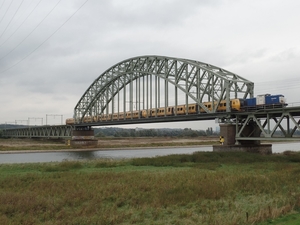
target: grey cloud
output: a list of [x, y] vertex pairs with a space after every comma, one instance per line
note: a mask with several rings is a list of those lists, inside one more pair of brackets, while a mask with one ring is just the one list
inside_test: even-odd
[[[269, 1], [263, 2], [256, 0], [250, 2], [246, 1], [218, 0], [214, 1], [208, 0], [203, 1], [193, 0], [165, 0], [143, 1], [138, 0], [88, 1], [70, 20], [66, 21], [86, 0], [67, 0], [60, 2], [54, 10], [30, 36], [8, 56], [0, 60], [0, 84], [1, 94], [0, 100], [5, 120], [18, 117], [23, 114], [43, 115], [56, 112], [67, 114], [72, 116], [73, 108], [89, 85], [102, 73], [115, 64], [125, 59], [141, 55], [160, 55], [192, 59], [215, 65], [257, 82], [263, 79], [274, 79], [288, 74], [292, 76], [299, 74], [299, 31], [292, 25], [300, 19], [293, 6], [298, 1], [293, 1], [283, 6], [277, 2]], [[41, 1], [39, 6], [17, 32], [4, 45], [0, 46], [0, 58], [15, 47], [26, 37], [58, 1]], [[20, 11], [0, 40], [0, 45], [22, 21], [30, 10], [36, 5], [38, 1], [24, 2]], [[13, 12], [13, 8], [0, 24], [0, 35]], [[13, 5], [17, 6], [21, 1], [14, 1]], [[283, 9], [280, 19], [277, 12]], [[9, 101], [2, 96], [11, 96]], [[56, 30], [65, 22], [61, 29]], [[21, 60], [29, 54], [28, 58]], [[6, 68], [10, 69], [1, 73]], [[268, 18], [264, 17], [268, 12]]]
[[300, 58], [300, 53], [299, 49], [294, 47], [295, 48], [290, 48], [283, 51], [279, 53], [272, 57], [272, 60], [276, 62], [284, 61], [288, 61], [298, 59]]

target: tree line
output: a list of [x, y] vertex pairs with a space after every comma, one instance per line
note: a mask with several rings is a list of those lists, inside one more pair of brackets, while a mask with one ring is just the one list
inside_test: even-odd
[[107, 128], [96, 128], [94, 129], [96, 138], [97, 137], [107, 137], [111, 136], [116, 137], [162, 137], [166, 136], [171, 137], [193, 137], [206, 136], [219, 135], [213, 131], [211, 127], [206, 130], [194, 130], [190, 128], [178, 129], [170, 129], [166, 128], [160, 129], [142, 129], [138, 128], [134, 129], [128, 129], [109, 127]]

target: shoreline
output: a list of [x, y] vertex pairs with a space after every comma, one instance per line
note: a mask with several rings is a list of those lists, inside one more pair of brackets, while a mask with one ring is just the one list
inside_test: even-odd
[[[57, 149], [43, 149], [43, 146], [38, 146], [42, 148], [38, 149], [30, 149], [24, 150], [26, 149], [10, 150], [0, 150], [0, 155], [3, 154], [11, 154], [32, 153], [41, 153], [62, 152], [80, 152], [105, 151], [126, 150], [143, 150], [156, 149], [177, 148], [196, 148], [207, 147], [211, 147], [219, 144], [200, 144], [202, 142], [199, 142], [199, 144], [185, 144], [176, 146], [177, 145], [168, 145], [165, 143], [166, 145], [148, 146], [136, 146], [124, 147], [120, 146], [108, 147], [109, 146], [104, 147], [98, 146], [100, 147], [88, 147], [88, 145], [85, 149], [84, 147], [80, 148], [60, 148], [56, 145]], [[278, 142], [274, 141], [276, 142], [264, 142], [261, 144], [282, 144], [299, 142], [300, 143], [299, 141], [283, 141]]]
[[42, 153], [61, 152], [68, 152], [93, 151], [106, 151], [125, 150], [141, 150], [154, 149], [179, 148], [190, 148], [207, 147], [211, 147], [214, 145], [186, 145], [182, 146], [167, 146], [147, 147], [123, 147], [114, 148], [90, 148], [70, 149], [64, 149], [48, 150], [50, 149], [44, 150], [16, 150], [0, 151], [0, 155], [3, 154], [12, 154], [31, 153]]

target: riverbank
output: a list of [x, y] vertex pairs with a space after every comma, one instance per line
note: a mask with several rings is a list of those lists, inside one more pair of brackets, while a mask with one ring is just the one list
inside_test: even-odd
[[147, 138], [143, 137], [135, 138], [128, 137], [130, 138], [98, 138], [98, 146], [93, 148], [81, 147], [75, 148], [67, 145], [65, 140], [34, 139], [0, 139], [0, 153], [33, 152], [43, 152], [66, 151], [89, 151], [105, 149], [111, 149], [109, 150], [118, 149], [116, 150], [125, 149], [144, 148], [167, 147], [172, 147], [195, 146], [200, 146], [218, 144], [218, 139], [215, 137], [187, 138], [157, 137], [153, 137]]
[[247, 224], [258, 224], [264, 221], [272, 221], [282, 215], [299, 214], [300, 200], [299, 174], [300, 153], [287, 152], [283, 154], [265, 156], [256, 154], [244, 153], [228, 153], [198, 152], [190, 155], [176, 155], [160, 157], [123, 160], [66, 161], [59, 163], [47, 163], [0, 165], [0, 213], [0, 224], [21, 224], [25, 222], [32, 224], [197, 224], [216, 224], [220, 225]]

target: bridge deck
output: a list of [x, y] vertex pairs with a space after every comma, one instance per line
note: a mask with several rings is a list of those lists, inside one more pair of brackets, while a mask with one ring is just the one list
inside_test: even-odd
[[[293, 140], [296, 138], [292, 136], [296, 130], [300, 130], [300, 119], [295, 119], [300, 116], [300, 107], [285, 107], [287, 108], [267, 109], [263, 109], [252, 112], [233, 112], [229, 113], [225, 112], [215, 113], [207, 113], [172, 116], [144, 118], [136, 119], [112, 120], [99, 122], [75, 124], [74, 126], [67, 125], [51, 126], [37, 126], [24, 128], [10, 129], [4, 130], [3, 133], [4, 137], [36, 137], [59, 138], [72, 137], [72, 132], [76, 127], [80, 129], [86, 127], [119, 125], [134, 124], [151, 123], [172, 122], [193, 121], [200, 120], [213, 120], [217, 119], [220, 121], [230, 120], [234, 122], [237, 121], [242, 121], [241, 126], [246, 121], [257, 121], [259, 127], [264, 135], [263, 137], [240, 137], [237, 131], [237, 140], [273, 140], [275, 138], [274, 133], [277, 128], [281, 129], [285, 135], [280, 138], [277, 137], [276, 139]], [[284, 130], [290, 129], [289, 125], [285, 128], [281, 123], [284, 118], [288, 118], [294, 126], [292, 129], [292, 133]], [[268, 127], [272, 118], [276, 123], [275, 128], [271, 129]], [[266, 122], [262, 125], [259, 124], [258, 120], [265, 120]]]

